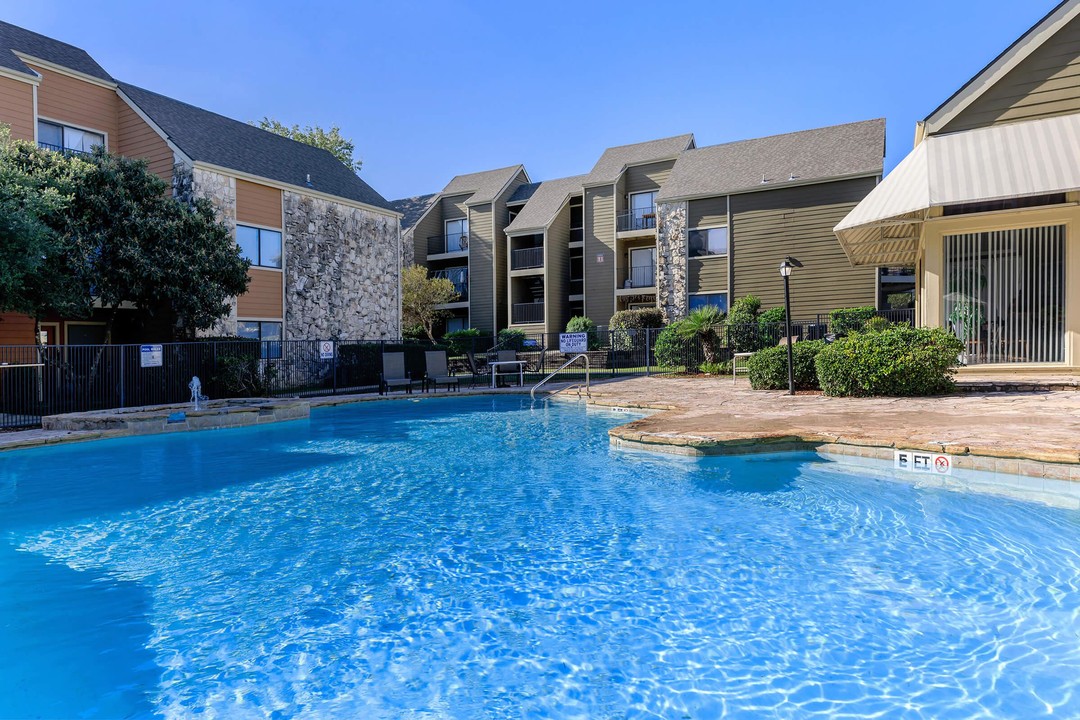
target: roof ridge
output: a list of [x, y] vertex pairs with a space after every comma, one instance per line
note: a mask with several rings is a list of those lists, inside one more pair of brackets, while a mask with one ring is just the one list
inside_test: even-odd
[[[22, 32], [30, 34], [42, 39], [62, 45], [72, 49], [77, 50], [85, 54], [93, 60], [88, 51], [81, 47], [67, 42], [14, 24], [9, 22], [0, 20], [0, 25], [6, 26]], [[104, 67], [94, 59], [95, 63], [104, 70]], [[12, 51], [19, 51], [13, 48]]]
[[625, 148], [677, 139], [687, 137], [694, 137], [694, 132], [688, 132], [666, 137], [658, 138], [612, 146], [605, 148], [604, 152]]
[[745, 143], [773, 140], [780, 138], [854, 126], [879, 122], [887, 122], [886, 118], [881, 117], [871, 119], [838, 124], [787, 132], [752, 138], [747, 138], [709, 145], [696, 147], [685, 151], [686, 152], [692, 152], [730, 146]]

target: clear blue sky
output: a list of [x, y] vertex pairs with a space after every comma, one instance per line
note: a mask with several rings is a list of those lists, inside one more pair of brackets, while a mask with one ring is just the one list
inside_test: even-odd
[[524, 163], [534, 181], [586, 172], [605, 147], [693, 131], [699, 146], [877, 117], [888, 118], [888, 170], [911, 148], [914, 125], [1053, 7], [1057, 0], [940, 0], [924, 6], [905, 0], [829, 0], [605, 2], [406, 2], [394, 0], [328, 3], [233, 0], [199, 3], [100, 0], [92, 5], [51, 0], [0, 0], [2, 19], [84, 48], [115, 77], [241, 120], [271, 116], [288, 123], [338, 124], [355, 142], [364, 162], [363, 177], [388, 199], [438, 190], [455, 174]]

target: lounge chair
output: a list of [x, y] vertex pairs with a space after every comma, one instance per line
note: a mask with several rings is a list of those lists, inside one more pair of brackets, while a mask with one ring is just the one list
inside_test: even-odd
[[445, 385], [448, 391], [452, 389], [460, 390], [460, 378], [449, 373], [447, 355], [445, 351], [425, 351], [426, 372], [424, 383], [424, 391], [426, 392], [429, 385], [433, 387], [436, 393], [439, 385]]
[[382, 364], [383, 368], [380, 380], [380, 394], [385, 394], [397, 387], [403, 387], [411, 395], [414, 382], [405, 370], [405, 356], [403, 352], [391, 352], [382, 354]]
[[[500, 365], [496, 367], [496, 377], [497, 385], [501, 385], [502, 379], [517, 375], [520, 379], [522, 372], [519, 366], [507, 365]], [[519, 360], [516, 350], [497, 350], [495, 356], [495, 362], [511, 362]]]

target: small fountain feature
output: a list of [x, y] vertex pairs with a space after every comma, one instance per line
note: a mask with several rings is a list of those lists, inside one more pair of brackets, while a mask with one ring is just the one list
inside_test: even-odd
[[201, 394], [201, 382], [198, 376], [194, 376], [188, 385], [188, 386], [191, 391], [191, 401], [193, 405], [193, 410], [197, 412], [200, 410], [200, 402], [206, 402], [209, 398], [206, 396]]

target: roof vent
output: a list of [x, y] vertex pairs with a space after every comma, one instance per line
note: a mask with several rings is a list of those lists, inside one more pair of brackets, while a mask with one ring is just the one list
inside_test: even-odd
[[790, 173], [788, 180], [789, 181], [793, 181], [798, 179], [798, 177], [794, 173]]
[[311, 176], [309, 172], [306, 176], [306, 183], [305, 183], [308, 188], [314, 188], [314, 186], [311, 180]]
[[771, 181], [767, 179], [767, 178], [765, 174], [763, 173], [761, 181], [761, 184], [767, 184]]

